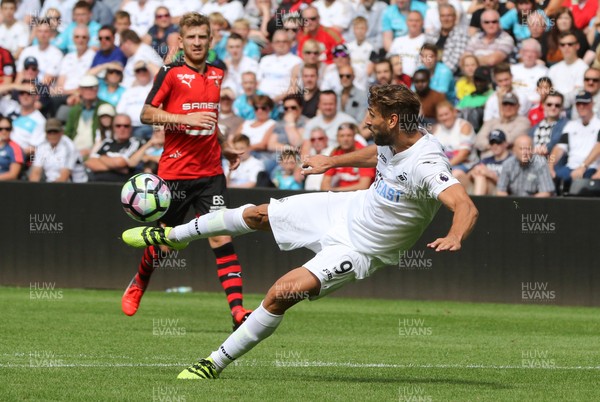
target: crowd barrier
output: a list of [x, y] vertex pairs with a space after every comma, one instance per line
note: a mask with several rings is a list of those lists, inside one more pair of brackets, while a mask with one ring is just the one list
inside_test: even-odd
[[[371, 278], [350, 285], [334, 294], [353, 297], [567, 305], [600, 306], [600, 266], [598, 254], [600, 243], [600, 200], [557, 198], [552, 199], [475, 197], [474, 201], [480, 212], [479, 223], [459, 253], [437, 253], [425, 247], [427, 243], [446, 234], [453, 215], [443, 207], [414, 248], [403, 255], [399, 265], [378, 270]], [[120, 184], [57, 184], [10, 182], [0, 183], [2, 236], [0, 243], [0, 286], [124, 289], [136, 271], [142, 251], [127, 247], [120, 241], [120, 232], [137, 224], [124, 214], [120, 204]], [[312, 258], [309, 250], [279, 251], [270, 233], [253, 233], [235, 239], [235, 246], [244, 270], [244, 288], [246, 292], [264, 293], [280, 275]], [[206, 241], [198, 241], [183, 251], [168, 253], [157, 268], [149, 287], [155, 291], [187, 285], [198, 291], [220, 291], [214, 257]], [[292, 193], [258, 189], [254, 190], [231, 190], [231, 206], [267, 203], [270, 197], [279, 198]]]

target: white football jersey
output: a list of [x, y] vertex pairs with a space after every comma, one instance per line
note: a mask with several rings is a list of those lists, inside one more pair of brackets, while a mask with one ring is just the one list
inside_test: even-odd
[[356, 250], [376, 258], [386, 264], [393, 265], [397, 264], [401, 253], [410, 249], [433, 219], [441, 204], [438, 197], [441, 192], [452, 185], [460, 183], [451, 175], [451, 167], [440, 143], [433, 135], [424, 132], [424, 136], [407, 150], [395, 155], [389, 146], [378, 146], [378, 160], [376, 178], [368, 190], [359, 192], [348, 212], [347, 222], [349, 239]]

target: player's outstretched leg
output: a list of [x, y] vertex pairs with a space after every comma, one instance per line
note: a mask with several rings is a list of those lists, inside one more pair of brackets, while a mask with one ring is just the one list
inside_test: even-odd
[[223, 235], [235, 236], [259, 230], [270, 230], [268, 219], [268, 204], [257, 206], [249, 204], [235, 209], [223, 209], [206, 214], [194, 219], [186, 224], [179, 225], [173, 228], [160, 228], [136, 227], [123, 232], [122, 239], [125, 243], [133, 247], [142, 248], [152, 245], [167, 245], [172, 248], [179, 249], [186, 247], [189, 241]]
[[161, 257], [161, 249], [157, 246], [150, 246], [145, 249], [142, 259], [138, 267], [138, 271], [129, 284], [122, 297], [122, 310], [126, 315], [131, 316], [137, 312], [144, 292], [148, 285], [151, 276], [157, 263]]
[[305, 268], [301, 267], [291, 271], [282, 277], [271, 287], [262, 303], [233, 334], [228, 337], [222, 345], [208, 357], [200, 360], [180, 373], [177, 379], [217, 379], [220, 372], [236, 359], [242, 356], [272, 334], [282, 321], [285, 311], [306, 298], [319, 295], [321, 285], [319, 280]]

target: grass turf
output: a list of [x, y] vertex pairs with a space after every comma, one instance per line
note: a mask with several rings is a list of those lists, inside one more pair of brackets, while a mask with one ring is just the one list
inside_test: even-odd
[[[216, 293], [171, 294], [149, 291], [135, 317], [126, 317], [120, 310], [121, 292], [67, 289], [33, 293], [27, 288], [0, 288], [0, 308], [2, 312], [0, 352], [0, 400], [157, 400], [183, 401], [216, 400], [265, 401], [275, 400], [298, 401], [442, 401], [599, 400], [600, 348], [598, 309], [560, 307], [545, 305], [505, 305], [326, 298], [316, 302], [304, 302], [290, 310], [276, 333], [226, 370], [218, 381], [176, 381], [177, 374], [188, 365], [213, 350], [228, 336], [231, 324], [223, 295]], [[258, 305], [260, 296], [250, 295], [245, 298], [247, 307]]]

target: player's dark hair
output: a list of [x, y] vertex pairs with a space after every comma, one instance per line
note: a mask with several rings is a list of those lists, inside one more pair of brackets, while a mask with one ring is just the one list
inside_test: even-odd
[[141, 43], [141, 39], [140, 38], [136, 32], [130, 29], [126, 29], [128, 30], [123, 31], [120, 36], [121, 43], [126, 43], [124, 42], [130, 41], [135, 44], [139, 44]]
[[200, 14], [196, 12], [189, 12], [184, 14], [181, 18], [179, 23], [180, 31], [181, 32], [188, 28], [193, 27], [197, 27], [205, 25], [208, 27], [208, 31], [209, 35], [211, 34], [210, 25], [210, 20], [207, 16]]
[[409, 133], [415, 132], [418, 129], [419, 115], [421, 105], [417, 95], [406, 86], [393, 84], [394, 85], [373, 85], [369, 90], [369, 96], [368, 103], [370, 108], [378, 111], [385, 120], [395, 113], [398, 117], [401, 131]]

